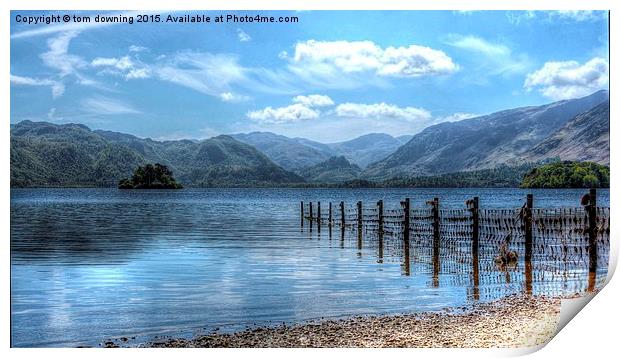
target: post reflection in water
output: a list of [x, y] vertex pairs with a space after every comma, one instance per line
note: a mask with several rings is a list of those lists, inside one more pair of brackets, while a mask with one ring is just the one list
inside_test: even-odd
[[378, 263], [383, 263], [383, 253], [384, 255], [383, 249], [384, 245], [383, 238], [383, 234], [381, 230], [378, 235], [379, 235], [378, 242]]
[[533, 283], [532, 274], [532, 264], [531, 259], [525, 261], [525, 290], [526, 294], [531, 295], [533, 290], [532, 287]]
[[409, 240], [405, 240], [404, 247], [404, 260], [403, 264], [404, 274], [405, 276], [409, 276], [411, 275], [410, 256], [410, 244]]
[[480, 281], [480, 274], [479, 269], [480, 271], [479, 259], [477, 251], [474, 251], [474, 253], [472, 259], [472, 263], [473, 285], [473, 299], [477, 301], [478, 300], [480, 299], [480, 287], [479, 289]]
[[588, 275], [588, 286], [587, 290], [588, 292], [592, 292], [595, 290], [596, 284], [597, 273], [595, 272], [589, 272]]

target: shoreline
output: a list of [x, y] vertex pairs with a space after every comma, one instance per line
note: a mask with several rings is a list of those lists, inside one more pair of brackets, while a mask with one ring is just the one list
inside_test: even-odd
[[546, 343], [555, 335], [560, 316], [560, 297], [513, 295], [495, 301], [454, 308], [438, 312], [429, 312], [395, 315], [357, 316], [341, 319], [331, 319], [303, 322], [294, 324], [254, 328], [232, 333], [213, 333], [197, 336], [191, 339], [173, 338], [149, 342], [139, 347], [156, 348], [215, 348], [219, 347], [238, 348], [262, 347], [267, 348], [289, 348], [294, 347], [313, 348], [354, 348], [406, 347], [413, 348], [515, 348], [534, 347]]

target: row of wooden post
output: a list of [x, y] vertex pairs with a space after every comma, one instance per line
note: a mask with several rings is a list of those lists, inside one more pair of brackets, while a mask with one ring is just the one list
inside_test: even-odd
[[[588, 215], [589, 267], [589, 272], [595, 273], [597, 269], [597, 228], [596, 189], [590, 189], [588, 202], [583, 204]], [[522, 216], [525, 241], [525, 263], [531, 263], [533, 248], [533, 229], [532, 211], [534, 204], [532, 194], [527, 194]], [[472, 224], [472, 255], [477, 259], [479, 252], [480, 225], [479, 206], [479, 197], [474, 197], [471, 202]], [[431, 206], [433, 222], [433, 256], [438, 256], [440, 245], [440, 220], [439, 199], [435, 198], [429, 202]], [[410, 235], [410, 199], [406, 198], [401, 204], [404, 212], [403, 225], [403, 232], [404, 238], [408, 243]], [[317, 202], [317, 217], [313, 216], [313, 203], [309, 202], [309, 221], [316, 220], [318, 224], [317, 228], [320, 232], [322, 216], [320, 202]], [[378, 214], [378, 230], [382, 239], [384, 226], [383, 207], [383, 200], [379, 200], [377, 204]], [[360, 233], [363, 226], [363, 201], [357, 201], [357, 226]], [[341, 229], [344, 230], [346, 223], [344, 201], [339, 204]], [[332, 226], [333, 222], [332, 213], [332, 204], [329, 203], [328, 225]], [[304, 204], [302, 200], [301, 205], [301, 226], [304, 226]]]

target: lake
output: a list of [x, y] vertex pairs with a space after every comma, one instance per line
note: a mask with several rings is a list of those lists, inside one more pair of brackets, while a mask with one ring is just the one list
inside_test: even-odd
[[[161, 335], [189, 336], [214, 330], [230, 331], [258, 325], [365, 314], [392, 314], [406, 312], [433, 311], [496, 298], [524, 290], [521, 268], [506, 273], [483, 264], [478, 295], [472, 295], [470, 272], [449, 270], [450, 261], [435, 277], [426, 258], [413, 252], [405, 270], [397, 245], [391, 250], [388, 244], [381, 260], [373, 244], [358, 246], [354, 235], [347, 233], [343, 239], [337, 229], [331, 238], [325, 228], [320, 234], [300, 229], [300, 201], [345, 202], [385, 200], [386, 206], [410, 197], [413, 208], [436, 196], [440, 198], [442, 208], [464, 208], [465, 200], [479, 195], [481, 209], [522, 207], [527, 193], [534, 193], [534, 206], [543, 208], [576, 207], [586, 190], [455, 189], [186, 189], [174, 191], [123, 191], [115, 189], [11, 189], [11, 337], [13, 346], [22, 347], [96, 345], [111, 338], [134, 337], [129, 343], [138, 343]], [[567, 294], [585, 291], [584, 271], [556, 269], [535, 274], [533, 294]], [[609, 206], [609, 190], [598, 189], [598, 206]], [[605, 262], [597, 277], [597, 285], [602, 284], [607, 271]]]

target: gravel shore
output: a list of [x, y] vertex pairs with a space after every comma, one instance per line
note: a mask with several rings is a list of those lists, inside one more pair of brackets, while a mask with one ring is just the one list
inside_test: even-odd
[[472, 347], [511, 347], [518, 348], [535, 346], [545, 343], [554, 336], [559, 319], [560, 309], [560, 300], [555, 298], [516, 296], [511, 296], [491, 303], [483, 303], [439, 313], [424, 313], [389, 316], [369, 316], [355, 317], [339, 320], [330, 320], [307, 322], [301, 324], [259, 328], [228, 334], [211, 334], [190, 339], [171, 339], [149, 343], [147, 347]]

